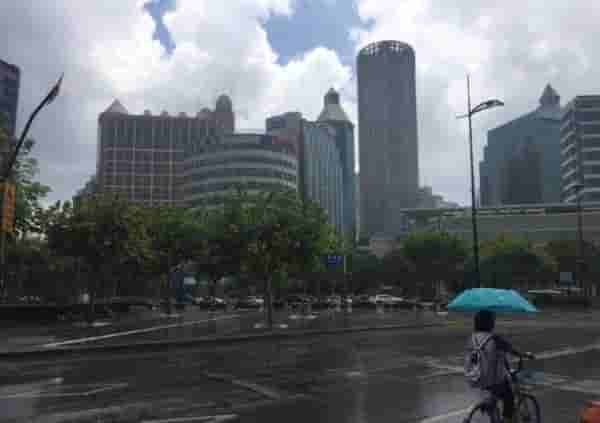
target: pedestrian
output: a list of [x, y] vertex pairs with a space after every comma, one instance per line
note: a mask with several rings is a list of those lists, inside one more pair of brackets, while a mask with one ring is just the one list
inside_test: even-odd
[[465, 374], [471, 386], [491, 393], [503, 402], [503, 423], [513, 422], [514, 414], [514, 394], [512, 389], [509, 364], [507, 360], [507, 354], [529, 358], [533, 358], [532, 354], [519, 352], [504, 338], [494, 333], [495, 323], [495, 315], [492, 311], [482, 310], [475, 315], [474, 322], [474, 331], [468, 342], [465, 360]]

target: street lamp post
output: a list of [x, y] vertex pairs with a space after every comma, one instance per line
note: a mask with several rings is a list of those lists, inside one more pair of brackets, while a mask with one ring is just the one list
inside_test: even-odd
[[477, 211], [476, 204], [475, 181], [474, 164], [473, 145], [472, 122], [472, 116], [482, 111], [495, 107], [503, 106], [505, 104], [502, 101], [495, 99], [488, 100], [479, 104], [472, 109], [471, 106], [470, 79], [468, 74], [467, 77], [467, 99], [468, 113], [464, 115], [458, 116], [458, 118], [468, 118], [469, 138], [470, 173], [471, 191], [471, 212], [473, 239], [473, 252], [475, 268], [475, 283], [479, 288], [481, 285], [479, 258], [479, 245], [477, 223]]
[[[0, 182], [8, 182], [12, 176], [12, 170], [17, 160], [21, 148], [26, 138], [30, 128], [34, 120], [40, 111], [54, 100], [58, 96], [64, 75], [63, 74], [44, 98], [37, 106], [29, 117], [13, 152], [8, 158], [7, 164], [0, 169]], [[6, 294], [6, 232], [0, 227], [0, 286], [4, 292], [1, 292], [2, 295]], [[3, 204], [0, 210], [4, 213]], [[5, 198], [3, 194], [2, 199]]]
[[583, 183], [578, 183], [573, 187], [575, 191], [576, 196], [577, 212], [577, 256], [576, 277], [576, 281], [580, 286], [581, 289], [585, 292], [583, 284], [583, 270], [585, 262], [584, 261], [584, 253], [583, 230], [581, 198], [581, 193], [584, 187]]

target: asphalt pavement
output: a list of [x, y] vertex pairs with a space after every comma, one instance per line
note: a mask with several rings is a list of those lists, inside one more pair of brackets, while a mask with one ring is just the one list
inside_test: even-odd
[[[470, 328], [469, 320], [449, 315], [445, 326], [435, 327], [353, 333], [336, 336], [312, 336], [273, 341], [262, 341], [171, 350], [158, 353], [107, 354], [47, 361], [0, 362], [0, 421], [76, 422], [165, 422], [220, 421], [305, 423], [310, 422], [460, 422], [478, 395], [468, 388], [461, 373], [463, 351]], [[544, 423], [574, 421], [585, 401], [600, 397], [600, 313], [564, 313], [506, 319], [497, 325], [519, 348], [535, 352], [540, 358], [530, 366], [536, 371], [534, 391], [540, 400]]]

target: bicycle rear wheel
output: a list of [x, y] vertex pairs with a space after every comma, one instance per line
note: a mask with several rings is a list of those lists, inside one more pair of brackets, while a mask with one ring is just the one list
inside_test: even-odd
[[522, 394], [518, 402], [517, 407], [517, 411], [520, 423], [541, 423], [541, 416], [539, 404], [537, 400], [533, 395], [527, 394]]
[[464, 423], [501, 423], [499, 411], [496, 406], [490, 406], [490, 404], [478, 404], [473, 408], [463, 422]]

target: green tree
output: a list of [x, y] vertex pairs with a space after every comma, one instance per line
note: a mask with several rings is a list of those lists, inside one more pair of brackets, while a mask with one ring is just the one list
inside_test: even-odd
[[90, 296], [90, 318], [93, 317], [94, 304], [97, 297], [114, 291], [123, 275], [123, 266], [133, 260], [147, 261], [151, 258], [150, 241], [146, 221], [146, 215], [140, 207], [131, 205], [111, 195], [98, 195], [81, 202], [77, 207], [63, 210], [51, 225], [48, 231], [48, 241], [51, 249], [61, 255], [81, 258], [90, 269], [87, 288]]
[[382, 268], [381, 260], [373, 254], [368, 252], [355, 251], [352, 255], [352, 286], [353, 290], [359, 293], [364, 293], [378, 287], [381, 284], [380, 275]]
[[414, 278], [413, 264], [404, 256], [404, 252], [402, 248], [398, 248], [391, 251], [382, 258], [377, 273], [381, 282], [401, 286], [406, 290], [410, 290], [410, 286], [406, 286], [406, 282]]
[[201, 228], [194, 236], [195, 252], [194, 260], [197, 265], [198, 273], [205, 276], [209, 281], [210, 295], [215, 296], [217, 283], [223, 278], [230, 275], [238, 277], [241, 272], [244, 252], [249, 242], [247, 231], [247, 211], [245, 206], [247, 199], [247, 194], [239, 189], [223, 197], [221, 205], [205, 211], [196, 212], [196, 217], [202, 221]]
[[129, 270], [136, 275], [141, 276], [148, 274], [148, 278], [158, 280], [164, 296], [171, 297], [171, 290], [169, 284], [170, 273], [175, 266], [187, 260], [194, 258], [197, 252], [196, 240], [200, 236], [201, 228], [201, 221], [189, 210], [177, 207], [163, 206], [164, 207], [149, 208], [144, 210], [147, 217], [148, 233], [150, 240], [150, 247], [152, 252], [151, 259], [145, 262], [133, 261], [129, 263]]
[[[22, 237], [29, 232], [38, 232], [38, 228], [35, 221], [35, 216], [42, 208], [41, 202], [50, 191], [50, 187], [35, 180], [39, 172], [37, 160], [31, 156], [31, 152], [34, 145], [34, 140], [26, 140], [21, 149], [14, 165], [12, 174], [16, 188], [15, 221], [15, 231], [16, 235]], [[9, 137], [6, 128], [7, 119], [4, 113], [0, 113], [0, 152], [6, 152], [4, 160], [0, 160], [2, 165], [0, 178], [2, 178], [5, 170], [6, 163], [12, 149], [9, 143]]]
[[40, 233], [40, 228], [36, 217], [43, 208], [42, 201], [47, 195], [51, 191], [50, 187], [41, 183], [35, 179], [39, 172], [37, 160], [30, 155], [34, 144], [33, 140], [29, 140], [24, 143], [19, 155], [18, 159], [15, 163], [14, 172], [16, 188], [15, 221], [15, 229], [18, 236], [23, 237], [28, 233]]
[[246, 200], [245, 205], [247, 219], [246, 226], [242, 231], [247, 246], [243, 259], [243, 266], [246, 271], [264, 282], [268, 325], [272, 328], [272, 288], [274, 276], [279, 272], [299, 273], [318, 269], [323, 255], [334, 251], [337, 239], [324, 211], [314, 203], [301, 201], [296, 192], [286, 191], [277, 191], [257, 195]]
[[480, 270], [482, 283], [486, 286], [502, 288], [509, 288], [522, 286], [531, 282], [543, 279], [549, 270], [543, 258], [535, 252], [532, 246], [527, 240], [506, 235], [502, 235], [494, 240], [482, 243], [481, 248], [481, 255]]
[[589, 242], [584, 241], [582, 254], [583, 268], [579, 269], [577, 265], [579, 259], [578, 254], [577, 241], [573, 240], [553, 240], [546, 244], [543, 252], [547, 255], [554, 266], [555, 273], [554, 280], [558, 279], [558, 272], [573, 272], [577, 278], [577, 270], [581, 272], [581, 280], [585, 281], [584, 286], [587, 292], [590, 287], [590, 283], [597, 280], [600, 275], [600, 251], [597, 246]]
[[410, 234], [404, 241], [402, 247], [402, 254], [414, 268], [417, 281], [424, 283], [424, 287], [421, 291], [421, 296], [432, 297], [439, 293], [439, 283], [443, 281], [451, 283], [458, 279], [462, 272], [467, 254], [467, 247], [463, 240], [446, 232], [431, 231]]

